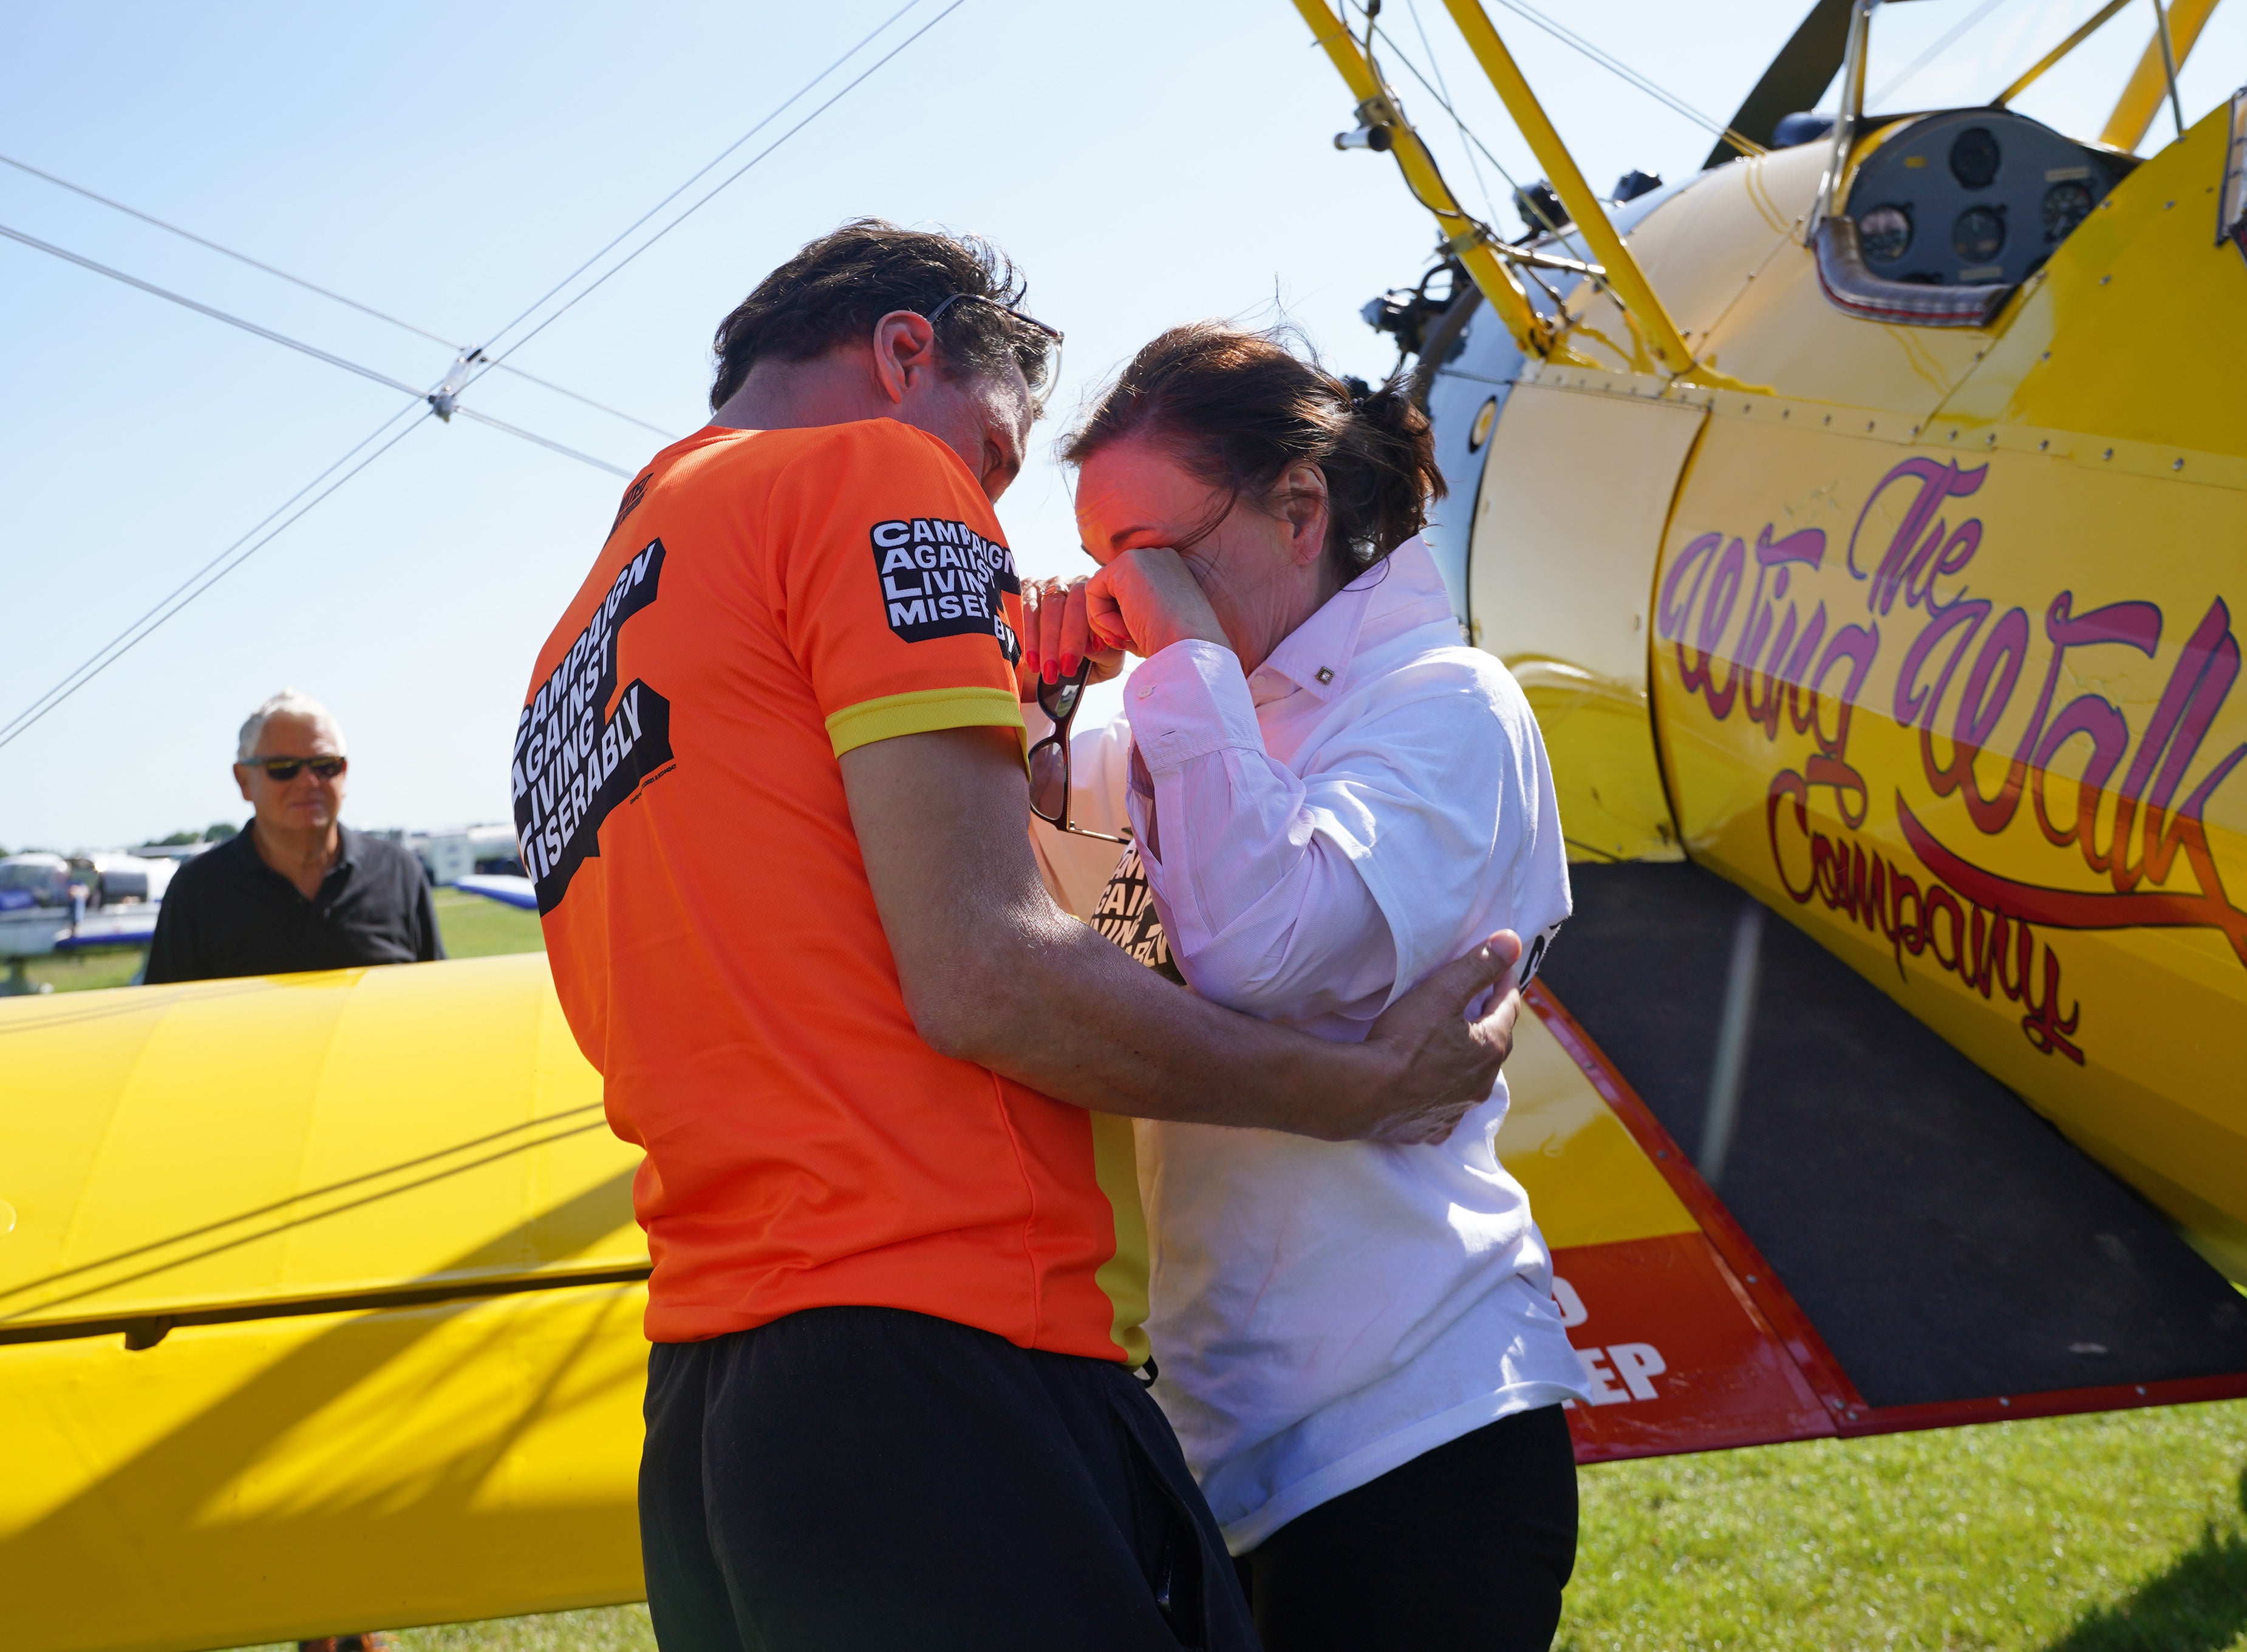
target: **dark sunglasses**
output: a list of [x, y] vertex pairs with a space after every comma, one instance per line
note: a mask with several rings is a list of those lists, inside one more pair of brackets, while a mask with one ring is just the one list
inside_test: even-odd
[[1069, 819], [1071, 788], [1070, 727], [1083, 699], [1092, 661], [1087, 658], [1072, 675], [1050, 684], [1041, 681], [1037, 691], [1039, 705], [1054, 721], [1053, 732], [1032, 747], [1028, 755], [1031, 807], [1035, 815], [1062, 831], [1118, 843], [1130, 843], [1129, 837], [1111, 836], [1072, 824]]
[[250, 759], [242, 763], [242, 767], [261, 770], [276, 783], [286, 783], [293, 781], [301, 770], [308, 768], [322, 782], [331, 782], [346, 772], [349, 760], [341, 756], [322, 756], [309, 758], [279, 757]]

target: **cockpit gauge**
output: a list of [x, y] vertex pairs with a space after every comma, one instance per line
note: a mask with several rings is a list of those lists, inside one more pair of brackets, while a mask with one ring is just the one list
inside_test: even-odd
[[1952, 175], [1962, 187], [1970, 191], [1988, 188], [1997, 179], [2004, 158], [1998, 140], [1986, 126], [1972, 126], [1959, 133], [1950, 146], [1948, 163]]
[[1897, 205], [1883, 205], [1868, 209], [1858, 221], [1861, 244], [1866, 258], [1875, 264], [1890, 264], [1903, 257], [1912, 247], [1913, 226], [1909, 211]]
[[2067, 139], [2031, 118], [1984, 107], [1906, 119], [1886, 125], [1851, 181], [1845, 213], [1856, 222], [1859, 245], [1867, 271], [1888, 281], [1940, 286], [2018, 283], [2035, 272], [2055, 245], [2081, 224], [2134, 161]]
[[1997, 258], [2005, 245], [2006, 226], [2003, 207], [1976, 206], [1961, 212], [1954, 222], [1952, 238], [1954, 250], [1964, 266], [1985, 266]]
[[2072, 179], [2052, 183], [2045, 192], [2041, 208], [2044, 241], [2049, 245], [2063, 239], [2089, 215], [2094, 203], [2089, 183]]

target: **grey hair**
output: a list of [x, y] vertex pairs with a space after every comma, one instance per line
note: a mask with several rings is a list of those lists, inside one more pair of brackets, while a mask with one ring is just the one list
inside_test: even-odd
[[238, 737], [236, 762], [247, 763], [254, 757], [264, 726], [270, 717], [280, 715], [296, 716], [324, 727], [332, 735], [338, 754], [344, 751], [345, 742], [341, 727], [324, 706], [292, 687], [285, 687], [256, 707], [241, 727]]

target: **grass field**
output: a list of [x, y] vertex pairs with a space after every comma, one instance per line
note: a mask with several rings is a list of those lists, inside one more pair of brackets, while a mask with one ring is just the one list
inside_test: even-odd
[[537, 914], [447, 888], [434, 890], [433, 898], [447, 952], [453, 959], [544, 951], [544, 939]]
[[[447, 888], [434, 891], [433, 898], [448, 957], [462, 958], [544, 951], [543, 932], [536, 915]], [[49, 957], [28, 960], [25, 973], [31, 980], [49, 985], [57, 993], [127, 986], [141, 966], [142, 953], [136, 949]]]
[[[2247, 1401], [1602, 1465], [1582, 1471], [1583, 1536], [1558, 1646], [1568, 1652], [1735, 1652], [1757, 1649], [1981, 1652], [2247, 1652]], [[400, 1632], [405, 1652], [625, 1652], [654, 1647], [644, 1608], [633, 1606]]]
[[31, 981], [45, 984], [55, 993], [91, 990], [128, 985], [141, 966], [143, 954], [139, 949], [40, 957], [26, 960], [24, 973]]
[[[1749, 1649], [1936, 1649], [1949, 1652], [2247, 1652], [2247, 1401], [1595, 1466], [1581, 1474], [1584, 1519], [1579, 1564], [1558, 1646], [1571, 1652], [1738, 1652]], [[405, 1652], [639, 1652], [655, 1646], [644, 1607], [627, 1607], [400, 1631]], [[445, 889], [434, 897], [449, 955], [463, 958], [543, 949], [536, 916]], [[124, 984], [140, 964], [137, 952], [37, 961], [31, 973], [63, 991]]]

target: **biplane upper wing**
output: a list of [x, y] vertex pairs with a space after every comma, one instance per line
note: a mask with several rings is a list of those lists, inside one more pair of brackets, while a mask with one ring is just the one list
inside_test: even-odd
[[[2247, 1395], [2247, 1301], [2148, 1204], [1846, 963], [1708, 870], [1675, 863], [1577, 865], [1575, 914], [1547, 959], [1511, 1074], [1516, 1102], [1500, 1143], [1554, 1250], [1562, 1309], [1596, 1394], [1573, 1418], [1582, 1461]], [[1585, 1117], [1581, 1082], [1629, 1140], [1580, 1165], [1567, 1096]], [[1731, 1089], [1735, 1122], [1711, 1130], [1712, 1098]], [[1694, 1168], [1687, 1149], [1723, 1164], [1715, 1188]]]

